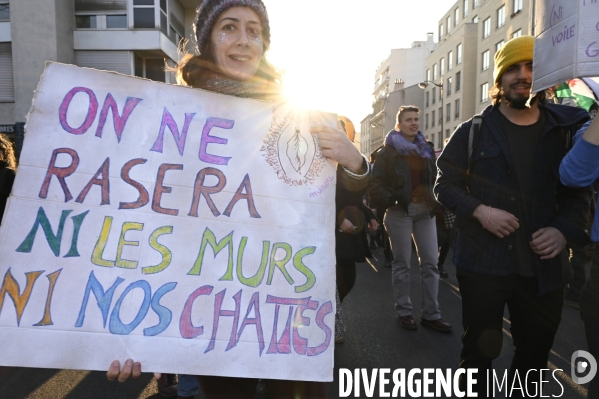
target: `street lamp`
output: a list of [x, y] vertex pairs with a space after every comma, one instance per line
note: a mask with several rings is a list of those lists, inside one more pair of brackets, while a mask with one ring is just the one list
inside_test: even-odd
[[435, 86], [440, 88], [441, 102], [441, 136], [443, 136], [444, 132], [444, 115], [445, 111], [444, 106], [443, 77], [441, 77], [441, 83], [439, 84], [429, 80], [425, 80], [424, 82], [418, 83], [418, 87], [424, 90], [425, 89], [427, 88], [428, 84], [432, 84]]

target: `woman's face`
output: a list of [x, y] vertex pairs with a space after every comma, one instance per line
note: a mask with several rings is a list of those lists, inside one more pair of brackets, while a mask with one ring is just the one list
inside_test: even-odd
[[214, 60], [219, 71], [235, 80], [248, 81], [254, 76], [258, 69], [264, 50], [263, 44], [262, 27], [259, 16], [249, 7], [231, 7], [220, 15], [211, 32], [211, 44]]
[[409, 141], [413, 141], [417, 134], [419, 129], [419, 114], [414, 111], [408, 111], [401, 114], [401, 122], [398, 123], [398, 127], [399, 127], [404, 137]]

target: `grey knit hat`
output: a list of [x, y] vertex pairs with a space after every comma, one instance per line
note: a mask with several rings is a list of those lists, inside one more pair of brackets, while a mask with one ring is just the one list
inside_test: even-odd
[[248, 7], [257, 13], [263, 26], [263, 36], [264, 50], [269, 49], [270, 39], [270, 29], [268, 15], [265, 6], [261, 0], [204, 0], [198, 9], [194, 25], [197, 43], [197, 48], [200, 54], [203, 54], [210, 39], [210, 35], [213, 27], [219, 16], [228, 9], [234, 7]]

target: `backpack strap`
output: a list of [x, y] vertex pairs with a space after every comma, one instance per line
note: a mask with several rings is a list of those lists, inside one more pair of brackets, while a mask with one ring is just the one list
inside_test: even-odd
[[470, 175], [472, 167], [472, 156], [474, 149], [478, 147], [478, 143], [480, 139], [481, 134], [482, 116], [480, 115], [475, 115], [472, 120], [471, 129], [470, 127], [468, 142], [468, 165], [467, 174]]

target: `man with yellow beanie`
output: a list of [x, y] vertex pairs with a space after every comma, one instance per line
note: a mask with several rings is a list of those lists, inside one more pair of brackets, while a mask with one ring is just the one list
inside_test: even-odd
[[[460, 125], [453, 134], [438, 161], [438, 175], [434, 190], [439, 202], [456, 216], [456, 237], [453, 260], [457, 268], [457, 277], [462, 297], [462, 313], [464, 332], [460, 367], [478, 370], [476, 389], [483, 397], [487, 391], [487, 370], [492, 369], [492, 361], [499, 356], [502, 345], [504, 308], [508, 307], [515, 352], [508, 377], [507, 387], [527, 381], [529, 390], [515, 391], [523, 396], [533, 395], [535, 384], [551, 379], [541, 375], [540, 370], [548, 368], [547, 361], [560, 320], [563, 301], [562, 253], [567, 241], [584, 243], [586, 239], [584, 214], [589, 205], [588, 190], [567, 188], [559, 180], [559, 164], [569, 148], [572, 136], [589, 117], [586, 111], [576, 108], [547, 103], [544, 91], [531, 95], [534, 37], [524, 36], [507, 42], [495, 55], [494, 86], [490, 92], [492, 103], [478, 116]], [[530, 369], [538, 372], [526, 375]]]

